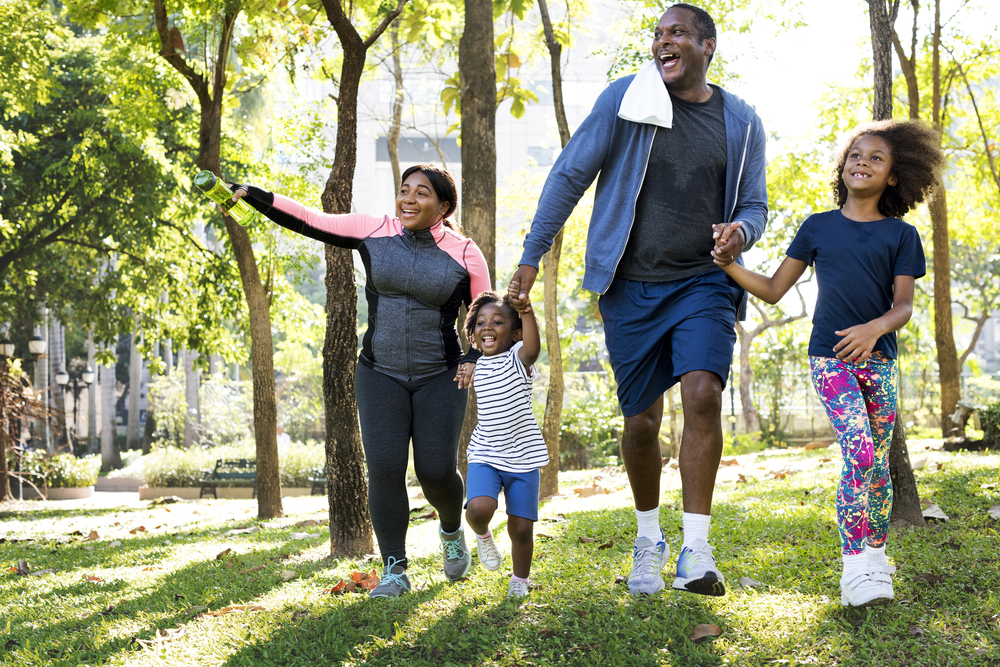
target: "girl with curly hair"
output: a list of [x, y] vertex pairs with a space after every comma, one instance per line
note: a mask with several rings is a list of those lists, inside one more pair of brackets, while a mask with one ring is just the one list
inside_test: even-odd
[[892, 498], [888, 456], [896, 410], [896, 333], [911, 317], [915, 279], [925, 275], [925, 259], [917, 229], [899, 219], [924, 199], [943, 162], [935, 132], [918, 121], [883, 121], [859, 126], [848, 138], [840, 154], [833, 183], [838, 209], [807, 217], [789, 247], [784, 260], [770, 279], [717, 256], [715, 262], [746, 290], [773, 305], [793, 286], [808, 266], [815, 266], [818, 288], [809, 353], [813, 383], [827, 411], [838, 438], [844, 462], [837, 498], [837, 514], [842, 547], [841, 605], [859, 607], [886, 604], [894, 598], [891, 575], [896, 569], [888, 563], [885, 550]]
[[534, 364], [541, 351], [539, 329], [528, 298], [518, 298], [519, 287], [512, 283], [503, 297], [491, 291], [481, 293], [470, 306], [464, 327], [471, 344], [483, 354], [475, 366], [474, 383], [477, 394], [478, 422], [468, 446], [466, 521], [475, 533], [479, 560], [487, 570], [498, 570], [504, 560], [488, 526], [497, 508], [500, 489], [504, 490], [508, 533], [511, 540], [513, 573], [508, 587], [508, 597], [518, 599], [528, 594], [528, 579], [533, 552], [533, 525], [538, 517], [539, 469], [548, 463], [548, 453], [531, 408], [532, 383], [536, 375]]

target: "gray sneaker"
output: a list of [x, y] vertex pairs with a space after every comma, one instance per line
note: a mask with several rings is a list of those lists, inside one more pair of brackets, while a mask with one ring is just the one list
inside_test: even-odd
[[448, 539], [439, 527], [439, 534], [441, 541], [440, 547], [443, 553], [443, 566], [446, 577], [452, 581], [457, 581], [465, 577], [471, 566], [471, 554], [467, 548], [464, 536], [464, 531], [460, 528], [456, 535]]
[[628, 589], [633, 596], [646, 595], [652, 595], [662, 590], [664, 586], [661, 570], [669, 556], [669, 548], [661, 534], [661, 539], [655, 543], [647, 538], [639, 537], [635, 540], [632, 568], [628, 578]]
[[369, 598], [396, 598], [403, 594], [411, 591], [411, 584], [405, 572], [405, 567], [397, 563], [396, 559], [390, 556], [388, 562], [385, 567], [379, 584], [369, 592]]

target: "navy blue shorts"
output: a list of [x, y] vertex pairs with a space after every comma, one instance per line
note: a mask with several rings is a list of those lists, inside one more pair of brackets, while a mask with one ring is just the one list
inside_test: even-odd
[[467, 503], [470, 499], [481, 496], [487, 496], [496, 500], [502, 487], [505, 495], [506, 513], [533, 521], [538, 521], [538, 498], [540, 483], [540, 473], [538, 469], [529, 472], [517, 473], [502, 471], [485, 464], [469, 462], [466, 479]]
[[728, 379], [736, 340], [735, 322], [744, 291], [721, 270], [712, 270], [692, 277], [670, 282], [642, 282], [615, 278], [607, 292], [599, 300], [608, 352], [618, 387], [618, 397], [625, 417], [638, 415], [651, 406], [687, 372], [699, 370], [711, 371], [720, 377], [724, 388]]

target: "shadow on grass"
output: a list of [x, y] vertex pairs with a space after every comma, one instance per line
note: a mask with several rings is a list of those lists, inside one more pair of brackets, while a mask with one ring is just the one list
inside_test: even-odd
[[[131, 538], [118, 550], [103, 544], [88, 552], [82, 543], [58, 546], [42, 543], [15, 543], [19, 557], [30, 561], [34, 571], [55, 566], [62, 571], [40, 578], [3, 575], [0, 602], [10, 629], [0, 639], [0, 647], [5, 645], [9, 658], [33, 665], [32, 657], [43, 659], [46, 664], [103, 663], [119, 654], [137, 650], [136, 639], [153, 639], [160, 629], [174, 628], [192, 619], [192, 607], [204, 607], [212, 611], [231, 605], [248, 604], [284, 584], [279, 575], [289, 559], [314, 546], [314, 541], [288, 541], [283, 531], [264, 531], [233, 540], [234, 548], [228, 555], [217, 557], [214, 546], [209, 554], [161, 577], [157, 565], [170, 557], [170, 551], [196, 548], [205, 540], [219, 537], [206, 531], [194, 531], [182, 540], [166, 546], [162, 535]], [[296, 562], [294, 567], [302, 579], [324, 576], [330, 566], [321, 560]], [[86, 577], [104, 568], [126, 569], [125, 577], [106, 581]], [[6, 560], [14, 550], [9, 545], [0, 546], [0, 556]]]

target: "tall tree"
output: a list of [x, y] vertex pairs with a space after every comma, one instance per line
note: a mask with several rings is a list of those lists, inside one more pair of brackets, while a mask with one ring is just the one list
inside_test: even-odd
[[[548, 451], [549, 463], [541, 471], [539, 496], [544, 497], [558, 494], [558, 476], [560, 456], [560, 439], [563, 401], [565, 389], [559, 329], [558, 302], [558, 286], [559, 266], [564, 234], [561, 229], [554, 239], [551, 249], [543, 256], [543, 290], [544, 322], [549, 363], [549, 381], [547, 390], [542, 433]], [[546, 47], [549, 53], [554, 109], [561, 147], [565, 148], [571, 137], [563, 99], [561, 58], [563, 45], [557, 40], [548, 9], [547, 0], [538, 0], [539, 11], [541, 15]]]
[[[355, 369], [357, 361], [357, 298], [352, 250], [327, 245], [325, 249], [327, 300], [327, 329], [323, 352], [323, 387], [326, 412], [326, 456], [330, 523], [331, 555], [351, 555], [370, 552], [373, 544], [367, 499], [367, 486], [354, 389]], [[322, 195], [323, 210], [329, 213], [350, 213], [353, 196], [353, 182], [357, 158], [357, 116], [358, 92], [368, 50], [400, 13], [407, 0], [398, 0], [395, 8], [385, 14], [366, 38], [362, 38], [339, 0], [322, 0], [327, 17], [338, 36], [343, 53], [337, 96], [337, 134], [333, 165]]]
[[[899, 4], [897, 0], [892, 0], [891, 9], [886, 10], [885, 0], [869, 0], [869, 12], [873, 48], [874, 88], [873, 121], [890, 120], [892, 116], [892, 57], [889, 48], [893, 40], [894, 26]], [[901, 519], [915, 525], [924, 525], [919, 495], [909, 458], [904, 425], [897, 408], [897, 415], [894, 425], [889, 455], [889, 467], [893, 490], [892, 509], [893, 519]], [[935, 294], [937, 294], [937, 271], [935, 271]], [[950, 323], [950, 303], [946, 313]]]
[[[271, 275], [262, 281], [249, 233], [229, 216], [225, 216], [224, 223], [236, 261], [248, 308], [251, 345], [251, 367], [254, 411], [253, 420], [256, 449], [258, 517], [264, 519], [283, 515], [276, 435], [277, 417], [273, 360], [273, 342], [270, 323]], [[231, 55], [236, 24], [243, 7], [239, 0], [227, 0], [217, 15], [209, 17], [204, 27], [217, 36], [211, 60], [208, 51], [213, 45], [206, 39], [204, 45], [205, 64], [203, 71], [190, 61], [191, 55], [185, 51], [182, 14], [176, 14], [172, 25], [165, 0], [154, 0], [153, 9], [156, 31], [159, 38], [161, 57], [185, 79], [197, 98], [200, 110], [197, 168], [212, 172], [221, 178], [221, 138], [225, 99], [229, 90], [227, 83], [231, 66]], [[182, 10], [183, 6], [179, 2], [175, 9]], [[189, 32], [188, 39], [196, 37]]]
[[[928, 205], [932, 229], [932, 251], [934, 298], [934, 323], [938, 365], [941, 388], [940, 421], [943, 433], [946, 437], [956, 426], [950, 419], [961, 396], [960, 375], [961, 371], [953, 330], [947, 194], [943, 180], [939, 179], [932, 190]], [[897, 54], [907, 87], [910, 119], [922, 118], [921, 95], [918, 73], [918, 56], [917, 52], [919, 3], [915, 0], [911, 3], [913, 15], [909, 56], [905, 52], [898, 34], [892, 26], [892, 43]], [[934, 16], [930, 39], [931, 51], [930, 75], [931, 79], [931, 107], [929, 113], [931, 124], [938, 132], [942, 132], [942, 100], [941, 41], [942, 33], [940, 0], [934, 0]]]

